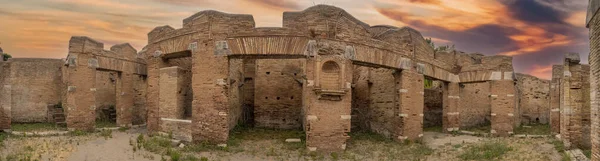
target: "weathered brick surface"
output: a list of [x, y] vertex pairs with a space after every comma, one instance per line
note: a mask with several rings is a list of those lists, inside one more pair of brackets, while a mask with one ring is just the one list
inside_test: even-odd
[[[303, 109], [306, 116], [304, 124], [304, 128], [307, 135], [306, 140], [307, 146], [309, 150], [330, 151], [337, 151], [345, 149], [346, 145], [346, 141], [349, 137], [347, 132], [350, 132], [351, 124], [351, 102], [352, 94], [350, 91], [350, 83], [352, 80], [352, 65], [350, 61], [346, 60], [339, 60], [339, 56], [319, 56], [307, 60], [306, 69], [307, 80], [304, 84], [303, 95]], [[341, 86], [330, 88], [322, 88], [332, 86], [322, 86], [333, 81], [322, 77], [326, 73], [332, 71], [327, 69], [325, 64], [335, 62], [339, 67], [337, 71], [340, 75], [337, 80]]]
[[116, 91], [116, 87], [118, 76], [118, 72], [102, 71], [96, 71], [96, 82], [95, 86], [96, 90], [96, 114], [97, 119], [108, 119], [108, 114], [103, 114], [103, 109], [107, 109], [110, 107], [116, 107], [116, 98], [117, 94]]
[[47, 109], [48, 104], [56, 104], [60, 102], [61, 98], [59, 93], [62, 89], [61, 74], [61, 67], [64, 63], [64, 61], [57, 59], [43, 59], [21, 58], [15, 58], [9, 60], [11, 68], [6, 84], [11, 86], [10, 94], [12, 99], [11, 101], [12, 122], [45, 122], [48, 120]]
[[147, 80], [146, 76], [142, 75], [135, 75], [133, 76], [134, 86], [134, 106], [133, 110], [132, 123], [133, 125], [137, 125], [146, 124], [147, 118], [146, 98], [147, 86]]
[[565, 55], [563, 70], [564, 70], [561, 85], [562, 90], [561, 95], [561, 107], [560, 111], [561, 115], [560, 120], [561, 125], [560, 130], [561, 138], [567, 147], [584, 148], [588, 148], [591, 146], [589, 141], [590, 139], [591, 128], [590, 115], [590, 93], [589, 70], [589, 66], [579, 64], [579, 56], [576, 54], [570, 53]]
[[166, 133], [168, 134], [172, 134], [173, 139], [175, 139], [190, 142], [192, 141], [192, 132], [191, 127], [192, 129], [192, 124], [191, 120], [174, 119], [170, 118], [161, 118], [160, 123], [160, 127], [161, 131]]
[[538, 123], [545, 124], [549, 123], [550, 108], [549, 105], [550, 97], [549, 99], [550, 82], [549, 80], [545, 80], [529, 75], [517, 73], [516, 77], [517, 79], [517, 95], [519, 106], [519, 111], [518, 115], [516, 115], [522, 124], [527, 124]]
[[395, 77], [398, 84], [394, 90], [398, 90], [398, 97], [399, 111], [398, 116], [400, 117], [401, 121], [399, 128], [395, 134], [395, 139], [402, 140], [407, 139], [412, 140], [416, 140], [422, 138], [424, 96], [424, 79], [423, 75], [418, 73], [414, 71], [407, 70], [403, 70], [401, 73], [397, 73]]
[[103, 49], [105, 45], [87, 37], [72, 37], [70, 41], [69, 50], [69, 55], [66, 61], [67, 65], [63, 77], [65, 84], [66, 92], [63, 104], [66, 109], [67, 118], [66, 119], [68, 128], [80, 130], [93, 130], [95, 126], [96, 108], [96, 76], [97, 70], [118, 72], [115, 89], [116, 99], [117, 125], [122, 126], [130, 126], [132, 122], [134, 104], [133, 77], [134, 74], [147, 74], [146, 69], [145, 62], [141, 59], [137, 57], [137, 51], [128, 44], [121, 44], [112, 46], [110, 51]]
[[427, 127], [432, 127], [439, 126], [443, 125], [443, 94], [442, 87], [440, 86], [435, 86], [430, 88], [426, 88], [424, 91], [424, 109], [423, 124], [424, 128]]
[[260, 59], [262, 60], [257, 60], [255, 82], [255, 93], [254, 108], [255, 126], [258, 127], [277, 128], [282, 129], [300, 129], [302, 125], [301, 126], [302, 87], [300, 82], [303, 66], [306, 60], [300, 59], [292, 59], [288, 60], [280, 59]]
[[445, 83], [442, 87], [443, 110], [443, 131], [447, 132], [459, 130], [461, 126], [461, 115], [465, 115], [460, 113], [461, 111], [461, 99], [466, 99], [460, 96], [460, 85], [457, 83]]
[[12, 87], [11, 86], [7, 81], [7, 76], [10, 71], [10, 65], [9, 63], [4, 61], [0, 61], [0, 130], [9, 130], [11, 127], [11, 97], [10, 92]]
[[514, 100], [515, 92], [515, 88], [513, 80], [500, 80], [498, 81], [493, 81], [490, 83], [491, 111], [491, 131], [492, 135], [499, 136], [508, 136], [512, 134], [514, 125], [515, 115], [515, 98]]
[[184, 118], [186, 89], [189, 88], [186, 83], [183, 76], [186, 71], [178, 66], [160, 68], [160, 81], [159, 79], [160, 92], [159, 96], [160, 100], [159, 105], [159, 109], [160, 117], [163, 118], [181, 119]]
[[590, 88], [591, 94], [591, 119], [592, 123], [591, 127], [592, 159], [594, 161], [600, 161], [600, 92], [600, 27], [600, 19], [597, 14], [598, 0], [590, 0], [590, 10], [588, 10], [588, 25], [590, 33], [590, 51], [589, 60], [591, 68], [590, 75], [590, 82], [591, 86]]
[[490, 82], [481, 82], [479, 83], [470, 83], [460, 84], [459, 88], [460, 92], [459, 93], [460, 97], [459, 102], [460, 106], [458, 110], [460, 117], [460, 128], [468, 128], [480, 126], [485, 125], [489, 125], [491, 120], [491, 100], [489, 96], [491, 95], [490, 86], [491, 86]]
[[562, 89], [561, 82], [564, 71], [563, 70], [563, 66], [561, 65], [554, 65], [553, 67], [552, 74], [552, 78], [550, 86], [550, 94], [549, 92], [550, 100], [549, 99], [550, 103], [549, 102], [550, 110], [550, 124], [552, 132], [557, 134], [560, 133], [560, 129], [561, 125], [560, 120], [561, 115], [560, 113], [560, 109]]

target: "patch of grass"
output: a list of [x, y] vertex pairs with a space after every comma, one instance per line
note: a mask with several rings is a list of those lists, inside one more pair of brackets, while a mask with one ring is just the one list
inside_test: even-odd
[[443, 127], [441, 126], [434, 126], [430, 127], [426, 127], [422, 130], [424, 131], [431, 132], [443, 132]]
[[8, 134], [1, 132], [0, 133], [0, 147], [3, 147], [4, 146], [3, 141], [7, 139], [8, 138]]
[[129, 127], [120, 127], [118, 129], [120, 132], [124, 132], [130, 129]]
[[460, 156], [459, 154], [459, 158], [463, 160], [494, 160], [502, 158], [503, 155], [512, 150], [513, 149], [506, 144], [507, 143], [495, 142], [487, 142], [487, 143], [476, 145], [469, 146]]
[[52, 123], [13, 123], [11, 125], [11, 129], [14, 131], [33, 132], [38, 131], [43, 131], [58, 130], [58, 128]]
[[171, 147], [171, 142], [169, 139], [158, 137], [153, 137], [147, 140], [142, 143], [142, 147], [149, 151], [158, 153], [162, 153], [162, 151], [166, 150], [166, 149]]
[[585, 149], [587, 150], [583, 150], [583, 154], [588, 158], [591, 158], [591, 149]]
[[[536, 135], [549, 135], [551, 134], [551, 130], [550, 125], [544, 124], [530, 124], [532, 125], [527, 125], [518, 127], [514, 129], [515, 134], [519, 134]], [[525, 126], [529, 126], [530, 127], [525, 127]]]
[[71, 131], [70, 130], [69, 135], [74, 136], [84, 136], [89, 134], [90, 133], [85, 131], [79, 130], [73, 130], [75, 131]]
[[478, 126], [467, 128], [464, 130], [473, 132], [478, 133], [490, 133], [491, 129], [491, 125], [481, 125], [483, 126]]
[[113, 127], [117, 127], [116, 123], [111, 121], [105, 120], [97, 120], [95, 121], [96, 123], [96, 128], [102, 128]]
[[105, 139], [112, 138], [112, 130], [102, 130], [101, 132], [100, 130], [100, 135], [104, 137]]
[[554, 140], [547, 142], [549, 143], [553, 145], [554, 145], [554, 147], [559, 153], [562, 156], [561, 161], [570, 161], [571, 159], [569, 155], [567, 153], [565, 149], [564, 143], [561, 141], [556, 139], [552, 139]]
[[393, 141], [393, 140], [382, 135], [368, 131], [360, 131], [358, 132], [353, 132], [349, 134], [351, 138], [351, 140], [358, 141], [364, 141], [381, 142], [389, 142]]

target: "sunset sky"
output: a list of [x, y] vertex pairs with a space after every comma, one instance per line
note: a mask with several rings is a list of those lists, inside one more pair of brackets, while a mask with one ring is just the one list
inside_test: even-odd
[[342, 8], [360, 20], [373, 26], [378, 25], [409, 26], [418, 30], [426, 37], [431, 37], [437, 45], [455, 44], [457, 49], [468, 52], [478, 52], [487, 55], [503, 54], [512, 56], [516, 72], [526, 73], [546, 79], [550, 78], [551, 65], [560, 64], [564, 53], [571, 52], [581, 53], [582, 63], [587, 63], [589, 51], [588, 31], [585, 27], [585, 19], [588, 0], [17, 0], [0, 0], [0, 48], [15, 57], [65, 58], [68, 51], [68, 42], [71, 36], [88, 36], [105, 43], [105, 48], [121, 43], [129, 42], [139, 50], [146, 44], [148, 32], [157, 26], [168, 25], [180, 29], [183, 19], [203, 10], [217, 10], [230, 13], [253, 14], [257, 27], [280, 27], [282, 22], [282, 12], [287, 11], [298, 11], [317, 4], [333, 5]]

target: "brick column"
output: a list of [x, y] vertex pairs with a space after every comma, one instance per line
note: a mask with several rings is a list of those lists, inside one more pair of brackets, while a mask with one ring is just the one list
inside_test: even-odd
[[[148, 57], [147, 62], [147, 89], [146, 98], [147, 120], [147, 128], [149, 132], [155, 132], [159, 130], [160, 126], [159, 106], [160, 98], [159, 99], [160, 89], [159, 83], [160, 75], [160, 68], [166, 67], [166, 63], [160, 58], [158, 53], [152, 53], [156, 55]], [[148, 52], [154, 52], [156, 49], [149, 49]]]
[[599, 7], [600, 1], [598, 0], [591, 0], [589, 5], [588, 16], [587, 14], [588, 19], [587, 23], [590, 30], [590, 52], [589, 59], [591, 71], [590, 72], [590, 83], [591, 111], [591, 119], [592, 124], [591, 131], [592, 153], [591, 161], [600, 161], [600, 92], [600, 27], [600, 18], [596, 15]]
[[181, 93], [184, 81], [183, 75], [184, 69], [177, 66], [160, 68], [160, 74], [159, 85], [160, 89], [159, 98], [159, 118], [170, 118], [174, 119], [183, 118], [184, 112], [184, 97]]
[[[134, 104], [134, 94], [133, 86], [134, 88], [133, 81], [133, 74], [125, 71], [119, 74], [119, 78], [116, 85], [116, 115], [117, 113], [116, 123], [118, 126], [125, 127], [130, 127], [132, 124], [132, 120]], [[125, 65], [129, 65], [131, 63], [124, 63], [123, 69], [130, 69], [134, 67], [125, 67]]]
[[69, 44], [69, 55], [67, 59], [68, 66], [67, 69], [67, 83], [66, 106], [67, 118], [66, 116], [67, 127], [71, 130], [85, 130], [92, 131], [95, 127], [95, 120], [96, 116], [95, 111], [96, 107], [95, 106], [95, 78], [97, 63], [97, 59], [91, 54], [103, 50], [103, 44], [95, 41], [86, 37], [72, 37]]
[[562, 88], [561, 83], [561, 79], [563, 74], [563, 70], [562, 65], [554, 65], [553, 67], [552, 78], [550, 86], [550, 103], [549, 101], [550, 109], [550, 124], [552, 132], [556, 134], [560, 133], [560, 106], [561, 90]]
[[198, 49], [192, 53], [192, 87], [193, 91], [192, 112], [192, 137], [195, 142], [205, 141], [217, 144], [221, 144], [227, 142], [229, 131], [228, 119], [229, 109], [228, 88], [230, 82], [228, 78], [229, 68], [227, 54], [223, 54], [222, 49], [223, 45], [216, 45], [216, 43], [223, 43], [223, 41], [218, 41], [206, 40], [208, 41], [198, 42]]
[[444, 132], [447, 132], [458, 131], [460, 126], [460, 121], [459, 104], [460, 100], [459, 91], [459, 84], [457, 83], [444, 83], [443, 92], [443, 128]]
[[424, 76], [414, 71], [408, 70], [402, 70], [402, 72], [397, 75], [396, 74], [398, 95], [397, 99], [399, 110], [398, 116], [399, 116], [400, 122], [398, 125], [399, 128], [396, 132], [395, 137], [398, 141], [407, 140], [417, 140], [422, 137], [423, 129], [423, 119], [424, 97]]
[[514, 121], [515, 103], [515, 98], [514, 96], [515, 92], [515, 88], [513, 80], [495, 80], [491, 82], [491, 95], [490, 93], [491, 101], [491, 134], [497, 136], [508, 136], [513, 134]]
[[[340, 151], [346, 149], [346, 140], [350, 137], [346, 134], [350, 132], [351, 122], [351, 103], [352, 95], [351, 91], [352, 71], [353, 70], [351, 61], [341, 59], [336, 56], [315, 56], [307, 59], [305, 71], [307, 80], [303, 84], [303, 111], [305, 115], [304, 127], [306, 134], [306, 142], [308, 150], [313, 151], [317, 150], [322, 152], [335, 151]], [[324, 62], [333, 61], [339, 66], [339, 79], [324, 78], [321, 72]], [[336, 84], [331, 81], [338, 81], [338, 87], [323, 86], [326, 83]], [[321, 87], [330, 88], [335, 89], [324, 89]]]

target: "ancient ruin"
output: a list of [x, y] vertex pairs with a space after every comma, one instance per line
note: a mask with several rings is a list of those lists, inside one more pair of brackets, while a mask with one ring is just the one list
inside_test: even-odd
[[600, 100], [600, 94], [598, 94], [600, 86], [600, 65], [599, 67], [600, 59], [600, 35], [599, 31], [600, 27], [600, 19], [598, 19], [598, 11], [600, 8], [600, 0], [590, 0], [588, 6], [588, 10], [587, 14], [586, 25], [589, 29], [590, 38], [590, 52], [589, 59], [591, 71], [589, 76], [590, 86], [590, 94], [591, 110], [590, 115], [592, 124], [591, 127], [592, 160], [600, 160], [600, 105], [598, 104]]
[[[64, 59], [39, 59], [15, 58], [0, 62], [0, 128], [10, 132], [11, 122], [53, 122], [66, 125], [69, 130], [94, 130], [97, 121], [109, 121], [123, 127], [145, 124], [151, 133], [171, 133], [174, 138], [190, 142], [206, 142], [226, 147], [230, 131], [237, 126], [279, 129], [302, 129], [306, 135], [306, 148], [311, 151], [340, 151], [345, 149], [350, 132], [362, 130], [373, 132], [400, 142], [421, 140], [424, 127], [441, 127], [445, 133], [458, 133], [474, 127], [488, 127], [488, 135], [500, 137], [512, 136], [516, 127], [532, 124], [550, 124], [553, 134], [558, 134], [568, 147], [593, 149], [595, 160], [600, 157], [599, 111], [595, 93], [598, 82], [594, 79], [596, 55], [592, 45], [591, 66], [580, 64], [579, 54], [566, 54], [562, 65], [554, 65], [552, 81], [513, 72], [512, 57], [499, 55], [489, 56], [478, 53], [467, 53], [451, 49], [436, 51], [417, 30], [410, 28], [366, 24], [339, 8], [325, 5], [317, 5], [300, 12], [284, 12], [282, 28], [257, 28], [252, 15], [231, 14], [214, 11], [202, 11], [183, 20], [183, 28], [177, 29], [167, 26], [156, 27], [148, 33], [148, 44], [139, 52], [128, 44], [116, 45], [105, 51], [104, 44], [87, 37], [72, 37], [69, 43], [69, 55]], [[592, 44], [597, 43], [594, 37], [596, 21], [591, 18], [590, 25]]]

